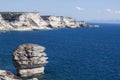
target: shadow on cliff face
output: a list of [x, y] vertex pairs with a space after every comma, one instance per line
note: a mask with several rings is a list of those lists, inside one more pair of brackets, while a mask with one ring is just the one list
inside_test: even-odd
[[19, 13], [13, 12], [8, 13], [10, 12], [6, 13], [2, 12], [4, 13], [1, 13], [1, 15], [5, 21], [11, 22], [18, 21], [19, 20], [19, 16], [23, 14]]

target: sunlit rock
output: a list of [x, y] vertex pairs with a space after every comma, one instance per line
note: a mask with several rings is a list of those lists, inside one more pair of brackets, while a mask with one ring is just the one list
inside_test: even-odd
[[4, 70], [0, 70], [0, 80], [22, 80], [20, 78], [16, 76], [12, 73], [9, 71]]
[[73, 28], [84, 27], [88, 27], [90, 26], [83, 21], [77, 22], [74, 18], [61, 16], [41, 16], [39, 12], [0, 12], [0, 30], [3, 31], [1, 30], [7, 31], [16, 30], [20, 31], [31, 30], [45, 30], [59, 28]]
[[45, 50], [46, 49], [42, 46], [35, 44], [25, 44], [18, 46], [18, 47], [13, 53], [13, 61], [14, 65], [16, 68], [17, 72], [20, 77], [26, 77], [33, 76], [39, 74], [39, 75], [42, 74], [40, 75], [44, 74], [44, 67], [47, 62], [47, 58], [48, 60], [46, 53], [44, 52]]

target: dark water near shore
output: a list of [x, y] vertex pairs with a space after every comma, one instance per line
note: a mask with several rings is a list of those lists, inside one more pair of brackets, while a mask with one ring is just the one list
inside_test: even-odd
[[11, 59], [12, 51], [19, 45], [25, 43], [34, 43], [39, 44], [46, 47], [46, 52], [49, 58], [48, 60], [49, 62], [45, 67], [45, 71], [44, 80], [120, 80], [120, 24], [100, 24], [101, 28], [99, 29], [80, 29], [82, 28], [74, 29], [62, 29], [47, 31], [36, 31], [16, 32], [14, 31], [10, 32], [0, 33], [0, 69], [6, 69], [16, 73], [15, 69], [12, 64], [12, 57]]

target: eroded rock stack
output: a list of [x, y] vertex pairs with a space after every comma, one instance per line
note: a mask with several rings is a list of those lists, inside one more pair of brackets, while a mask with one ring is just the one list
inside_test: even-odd
[[13, 53], [13, 62], [15, 67], [16, 67], [18, 75], [21, 77], [26, 77], [33, 76], [39, 74], [44, 74], [44, 66], [47, 62], [47, 56], [45, 52], [44, 53], [45, 49], [45, 48], [39, 45], [35, 44], [25, 44], [18, 46], [18, 47]]

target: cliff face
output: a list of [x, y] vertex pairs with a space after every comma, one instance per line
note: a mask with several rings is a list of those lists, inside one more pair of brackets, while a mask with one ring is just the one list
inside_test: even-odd
[[67, 27], [72, 28], [80, 27], [80, 23], [75, 21], [75, 19], [69, 17], [57, 16], [41, 16], [51, 27], [56, 28], [63, 28]]
[[0, 30], [24, 30], [39, 29], [47, 29], [48, 23], [47, 23], [40, 17], [39, 13], [34, 13], [36, 12], [32, 13], [19, 13], [15, 12], [17, 13], [13, 12], [9, 12], [11, 13], [0, 13]]
[[44, 29], [48, 29], [59, 28], [63, 28], [67, 27], [72, 28], [80, 27], [81, 23], [75, 21], [73, 18], [60, 16], [39, 16], [41, 15], [37, 12], [0, 12], [0, 30], [32, 30], [37, 29], [35, 30]]

